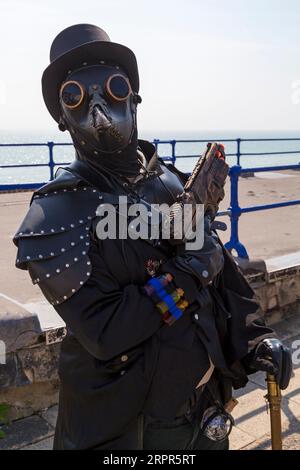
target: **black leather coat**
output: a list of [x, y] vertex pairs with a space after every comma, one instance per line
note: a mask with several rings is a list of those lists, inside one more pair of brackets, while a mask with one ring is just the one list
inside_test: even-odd
[[[99, 240], [95, 232], [97, 220], [95, 212], [99, 202], [117, 203], [117, 195], [130, 193], [130, 187], [125, 187], [107, 176], [95, 181], [80, 165], [60, 172], [57, 178], [35, 193], [29, 211], [14, 240], [18, 247], [17, 267], [28, 269], [34, 283], [38, 283], [46, 297], [66, 323], [68, 333], [62, 344], [59, 371], [61, 382], [59, 409], [55, 440], [55, 449], [85, 449], [94, 447], [106, 449], [136, 449], [140, 447], [142, 415], [163, 419], [173, 419], [182, 405], [187, 401], [209, 366], [208, 353], [214, 363], [221, 386], [223, 381], [223, 402], [230, 397], [232, 384], [236, 387], [244, 386], [247, 381], [247, 371], [243, 365], [243, 359], [260, 340], [274, 334], [265, 325], [252, 290], [231, 257], [217, 240], [216, 234], [207, 237], [207, 244], [199, 255], [203, 268], [210, 272], [221, 257], [223, 268], [215, 278], [200, 286], [195, 279], [177, 270], [172, 260], [175, 255], [172, 248], [161, 245], [154, 245], [142, 240]], [[183, 287], [191, 305], [180, 320], [170, 327], [162, 323], [160, 314], [141, 288], [149, 278], [146, 268], [148, 259], [165, 261], [165, 270], [173, 272], [177, 284]], [[146, 202], [171, 203], [182, 190], [180, 178], [164, 165], [156, 162], [155, 170], [151, 176], [134, 187], [134, 201], [141, 195]], [[155, 150], [149, 143], [140, 143], [149, 160]]]

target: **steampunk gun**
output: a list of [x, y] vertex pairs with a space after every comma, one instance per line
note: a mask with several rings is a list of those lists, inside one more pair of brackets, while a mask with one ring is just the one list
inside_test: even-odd
[[[224, 198], [224, 185], [229, 171], [229, 167], [225, 160], [225, 153], [223, 144], [213, 143], [209, 143], [204, 153], [200, 157], [195, 166], [193, 171], [185, 184], [183, 193], [177, 197], [177, 201], [172, 205], [169, 216], [164, 221], [164, 225], [169, 227], [170, 233], [170, 243], [174, 245], [180, 244], [191, 238], [189, 233], [194, 232], [200, 214], [197, 208], [201, 203], [204, 207], [204, 214], [210, 216], [211, 221], [215, 218], [220, 201]], [[183, 208], [188, 205], [190, 212], [187, 224], [183, 219]], [[181, 216], [182, 226], [179, 222]]]

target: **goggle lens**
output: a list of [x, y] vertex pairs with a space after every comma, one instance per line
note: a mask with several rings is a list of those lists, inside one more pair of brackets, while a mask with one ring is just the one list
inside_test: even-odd
[[107, 81], [106, 86], [106, 90], [109, 96], [118, 101], [123, 101], [127, 99], [128, 97], [132, 92], [129, 82], [123, 75], [119, 74], [115, 74], [110, 77]]
[[60, 93], [61, 98], [64, 104], [67, 108], [73, 109], [78, 107], [81, 103], [84, 97], [84, 91], [82, 87], [78, 82], [74, 81], [69, 81], [65, 83], [62, 86]]

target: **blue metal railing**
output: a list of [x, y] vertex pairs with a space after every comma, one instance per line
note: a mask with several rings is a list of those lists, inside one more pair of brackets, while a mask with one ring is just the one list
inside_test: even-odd
[[[236, 145], [236, 153], [226, 153], [227, 157], [236, 157], [236, 164], [230, 167], [229, 175], [231, 184], [230, 191], [230, 205], [227, 211], [219, 212], [217, 216], [230, 216], [231, 228], [230, 239], [225, 245], [227, 249], [231, 251], [235, 250], [238, 256], [244, 258], [248, 258], [248, 254], [246, 248], [239, 240], [239, 219], [242, 214], [258, 211], [291, 206], [300, 204], [300, 199], [289, 201], [241, 208], [239, 204], [238, 189], [239, 178], [242, 174], [255, 172], [276, 171], [294, 169], [300, 170], [300, 164], [283, 165], [265, 166], [246, 168], [242, 168], [240, 159], [244, 156], [259, 156], [300, 154], [300, 150], [289, 150], [270, 152], [251, 152], [241, 153], [241, 144], [244, 142], [300, 142], [300, 138], [270, 138], [248, 139], [236, 138], [238, 139], [214, 139], [214, 141], [219, 141]], [[51, 141], [46, 143], [6, 144], [0, 143], [0, 149], [4, 147], [48, 147], [49, 159], [47, 163], [33, 164], [0, 165], [0, 169], [6, 169], [36, 167], [49, 167], [50, 180], [54, 179], [55, 167], [69, 164], [65, 162], [56, 162], [54, 158], [54, 147], [59, 146], [71, 146], [73, 143], [56, 143]], [[175, 164], [177, 159], [197, 158], [200, 155], [176, 155], [176, 148], [177, 144], [207, 143], [209, 140], [205, 139], [195, 140], [163, 140], [155, 139], [153, 142], [157, 150], [160, 145], [171, 145], [171, 155], [161, 157], [165, 160]], [[3, 191], [35, 189], [43, 185], [45, 182], [40, 183], [0, 184], [0, 192]]]

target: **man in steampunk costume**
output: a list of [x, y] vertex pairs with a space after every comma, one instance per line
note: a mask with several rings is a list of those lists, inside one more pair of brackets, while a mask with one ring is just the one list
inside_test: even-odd
[[[137, 106], [140, 102], [138, 69], [134, 53], [125, 46], [111, 42], [107, 34], [97, 26], [82, 24], [68, 27], [56, 37], [51, 47], [50, 64], [43, 74], [42, 87], [46, 106], [62, 131], [69, 130], [77, 157], [71, 165], [57, 172], [56, 178], [34, 193], [29, 211], [13, 240], [18, 247], [17, 267], [28, 270], [33, 282], [39, 285], [43, 293], [66, 323], [67, 334], [62, 343], [59, 371], [61, 383], [58, 418], [54, 449], [144, 449], [153, 450], [188, 449], [228, 449], [228, 434], [231, 427], [232, 389], [245, 386], [249, 374], [259, 369], [274, 373], [281, 388], [286, 388], [290, 375], [290, 357], [288, 351], [265, 324], [253, 292], [232, 257], [223, 247], [217, 235], [215, 217], [225, 181], [219, 184], [219, 192], [208, 194], [208, 207], [204, 219], [205, 234], [203, 247], [199, 250], [188, 250], [163, 241], [125, 238], [99, 239], [96, 229], [99, 218], [97, 208], [102, 202], [118, 206], [119, 196], [127, 196], [129, 203], [154, 204], [173, 204], [182, 193], [186, 177], [170, 165], [166, 166], [157, 156], [155, 149], [149, 142], [138, 140], [136, 118]], [[224, 153], [220, 145], [216, 158], [224, 162]]]

